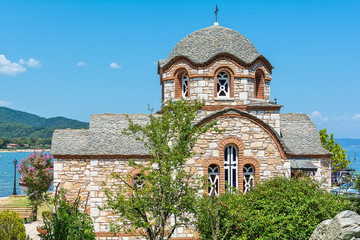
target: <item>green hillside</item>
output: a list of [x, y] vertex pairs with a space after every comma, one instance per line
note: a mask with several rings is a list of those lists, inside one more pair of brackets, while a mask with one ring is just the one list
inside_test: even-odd
[[89, 128], [89, 123], [79, 121], [65, 118], [65, 117], [44, 118], [36, 115], [4, 107], [0, 107], [0, 138], [48, 138], [52, 137], [53, 131], [56, 129], [70, 128], [74, 129]]

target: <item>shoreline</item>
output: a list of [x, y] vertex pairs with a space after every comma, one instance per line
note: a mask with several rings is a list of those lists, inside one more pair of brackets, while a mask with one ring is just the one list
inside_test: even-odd
[[12, 150], [4, 149], [0, 149], [0, 152], [8, 153], [11, 152], [9, 153], [14, 152], [39, 152], [46, 151], [51, 152], [51, 149], [24, 149]]

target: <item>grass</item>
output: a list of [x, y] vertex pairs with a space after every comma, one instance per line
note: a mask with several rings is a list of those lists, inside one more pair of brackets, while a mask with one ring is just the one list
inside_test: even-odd
[[[11, 207], [21, 207], [30, 206], [30, 203], [27, 196], [25, 195], [21, 195], [13, 196], [13, 195], [6, 199], [0, 199], [0, 206]], [[38, 219], [42, 219], [42, 212], [44, 211], [48, 211], [49, 209], [45, 203], [44, 203], [39, 207], [38, 212]]]

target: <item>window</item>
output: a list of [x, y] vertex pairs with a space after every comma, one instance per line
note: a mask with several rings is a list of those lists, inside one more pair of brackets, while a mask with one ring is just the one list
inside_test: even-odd
[[244, 193], [249, 192], [254, 186], [254, 179], [255, 169], [253, 165], [249, 164], [245, 164], [243, 168], [243, 185]]
[[238, 189], [238, 182], [237, 178], [238, 166], [238, 150], [236, 146], [230, 145], [224, 149], [224, 165], [225, 185], [225, 190], [227, 186], [229, 186]]
[[186, 73], [182, 76], [181, 86], [182, 84], [182, 96], [183, 98], [187, 98], [188, 96], [188, 77]]
[[219, 195], [219, 169], [218, 165], [212, 164], [208, 167], [208, 179], [209, 183], [208, 194], [210, 196], [214, 194], [217, 196]]
[[229, 74], [226, 72], [220, 72], [217, 76], [217, 97], [221, 98], [221, 97], [225, 98], [226, 97], [230, 97], [230, 81]]
[[141, 174], [136, 174], [133, 178], [132, 184], [134, 189], [137, 190], [135, 189], [140, 189], [144, 186], [144, 182], [145, 182]]
[[264, 99], [264, 79], [263, 74], [261, 70], [257, 70], [255, 73], [255, 98], [262, 99]]

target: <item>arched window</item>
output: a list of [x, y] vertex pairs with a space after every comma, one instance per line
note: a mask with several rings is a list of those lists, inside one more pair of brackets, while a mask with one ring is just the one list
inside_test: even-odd
[[181, 87], [182, 85], [182, 96], [183, 98], [187, 98], [188, 96], [188, 77], [186, 73], [182, 76]]
[[220, 71], [218, 75], [217, 76], [217, 97], [222, 98], [226, 97], [230, 97], [230, 78], [228, 73], [223, 71], [221, 73]]
[[224, 149], [224, 166], [225, 186], [225, 190], [227, 186], [229, 186], [238, 189], [238, 150], [236, 146], [230, 145]]
[[208, 168], [208, 179], [209, 183], [208, 194], [210, 196], [214, 194], [217, 196], [219, 195], [219, 166], [215, 164], [211, 164]]
[[243, 168], [243, 185], [244, 193], [249, 192], [254, 186], [254, 181], [255, 169], [253, 165], [249, 164], [245, 164]]
[[261, 70], [257, 70], [255, 73], [255, 98], [262, 99], [264, 99], [264, 79], [263, 72]]
[[136, 190], [137, 189], [141, 189], [144, 185], [145, 182], [141, 174], [136, 174], [133, 178], [132, 184], [134, 189]]

